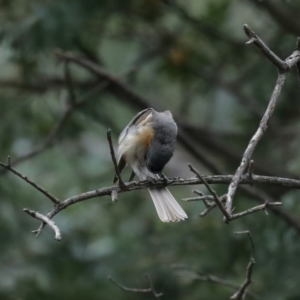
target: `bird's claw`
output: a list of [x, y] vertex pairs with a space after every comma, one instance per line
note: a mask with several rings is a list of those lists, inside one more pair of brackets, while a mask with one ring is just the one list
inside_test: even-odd
[[147, 180], [153, 184], [157, 183], [156, 182], [155, 178], [151, 177], [152, 176], [147, 176]]

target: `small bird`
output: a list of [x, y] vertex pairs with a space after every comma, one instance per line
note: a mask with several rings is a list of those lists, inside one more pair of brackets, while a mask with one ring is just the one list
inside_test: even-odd
[[[158, 112], [151, 108], [142, 111], [135, 116], [125, 128], [119, 136], [119, 140], [118, 155], [119, 157], [118, 166], [121, 173], [127, 163], [133, 170], [129, 180], [130, 182], [136, 174], [142, 180], [160, 178], [159, 174], [163, 176], [162, 171], [164, 167], [172, 157], [174, 150], [177, 137], [177, 126], [170, 111]], [[164, 222], [177, 222], [187, 218], [186, 213], [177, 202], [168, 189], [164, 187], [160, 188], [149, 188], [149, 191], [159, 217]], [[117, 182], [117, 177], [115, 177], [114, 182]]]

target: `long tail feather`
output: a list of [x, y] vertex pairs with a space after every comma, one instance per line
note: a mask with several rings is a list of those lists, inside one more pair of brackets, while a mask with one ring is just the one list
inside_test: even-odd
[[[185, 212], [178, 203], [172, 195], [167, 188], [150, 188], [149, 191], [159, 217], [163, 222], [178, 222], [187, 218], [187, 216]], [[135, 169], [136, 174], [140, 177], [140, 179], [144, 180], [148, 177], [156, 178], [160, 177], [148, 171], [146, 167], [140, 167], [137, 169]]]

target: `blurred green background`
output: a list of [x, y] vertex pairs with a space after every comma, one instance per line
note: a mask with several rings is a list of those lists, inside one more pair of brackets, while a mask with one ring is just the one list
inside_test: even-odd
[[[296, 37], [300, 36], [299, 1], [197, 0], [176, 1], [150, 0], [0, 0], [0, 104], [0, 160], [5, 162], [8, 154], [15, 160], [31, 152], [41, 145], [63, 115], [68, 102], [68, 91], [64, 75], [64, 64], [57, 65], [54, 51], [58, 48], [75, 53], [100, 65], [149, 101], [149, 105], [158, 110], [170, 109], [192, 146], [178, 142], [175, 154], [165, 170], [167, 176], [193, 177], [186, 166], [189, 161], [204, 174], [232, 174], [238, 166], [244, 149], [255, 130], [271, 95], [277, 75], [276, 68], [253, 46], [247, 46], [242, 26], [245, 22], [261, 37], [280, 58], [287, 58], [295, 48]], [[201, 202], [184, 203], [180, 199], [193, 196], [192, 187], [175, 187], [169, 188], [190, 216], [186, 221], [167, 225], [159, 220], [147, 190], [120, 194], [116, 205], [107, 197], [93, 199], [73, 205], [54, 218], [62, 233], [63, 240], [59, 243], [53, 239], [53, 232], [47, 227], [37, 240], [30, 232], [39, 226], [38, 221], [24, 214], [22, 208], [27, 207], [45, 214], [53, 207], [49, 200], [25, 182], [10, 173], [0, 173], [0, 298], [12, 300], [41, 299], [154, 299], [152, 294], [126, 293], [107, 280], [109, 275], [126, 286], [140, 288], [148, 287], [143, 274], [149, 274], [157, 292], [164, 292], [162, 299], [229, 299], [235, 289], [197, 279], [197, 275], [212, 274], [237, 285], [243, 283], [250, 254], [250, 243], [246, 236], [235, 236], [234, 231], [250, 229], [254, 242], [256, 263], [250, 290], [264, 299], [300, 299], [300, 221], [299, 192], [261, 186], [251, 188], [258, 193], [258, 199], [269, 197], [284, 204], [279, 214], [259, 212], [225, 225], [218, 210], [203, 218], [198, 215], [204, 208]], [[61, 199], [87, 191], [112, 185], [113, 168], [106, 139], [106, 129], [112, 128], [115, 148], [120, 131], [140, 109], [138, 105], [115, 96], [105, 89], [71, 114], [51, 145], [33, 157], [15, 164], [17, 169]], [[288, 77], [268, 130], [253, 156], [256, 173], [298, 178], [300, 170], [299, 148], [300, 110], [299, 85], [295, 70]], [[97, 84], [97, 79], [80, 67], [70, 64], [77, 99]], [[257, 197], [239, 190], [235, 197], [236, 212], [258, 204]], [[221, 196], [228, 186], [213, 186]]]

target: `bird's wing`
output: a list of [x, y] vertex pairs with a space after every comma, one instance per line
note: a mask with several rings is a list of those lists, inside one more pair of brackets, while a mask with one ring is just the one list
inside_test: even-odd
[[134, 125], [138, 125], [141, 122], [146, 119], [149, 114], [152, 113], [153, 109], [151, 108], [147, 108], [138, 113], [129, 123], [124, 129], [121, 133], [118, 140], [119, 144], [121, 143], [124, 138], [125, 138], [128, 133], [130, 127]]
[[[126, 136], [132, 126], [135, 126], [139, 124], [144, 120], [152, 113], [153, 109], [151, 108], [147, 108], [138, 113], [128, 124], [121, 133], [119, 137], [118, 142], [120, 144]], [[121, 156], [118, 161], [118, 167], [120, 172], [123, 170], [126, 165], [126, 163], [123, 157]], [[134, 172], [132, 172], [132, 173], [129, 180], [130, 182], [134, 177]], [[117, 176], [115, 175], [113, 183], [114, 181], [114, 184], [117, 180]]]

